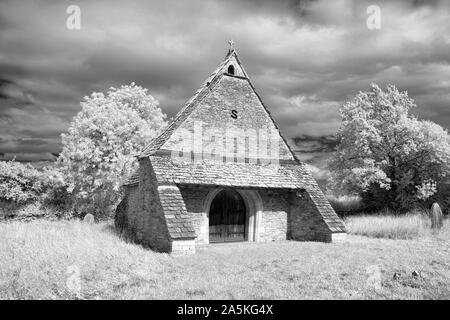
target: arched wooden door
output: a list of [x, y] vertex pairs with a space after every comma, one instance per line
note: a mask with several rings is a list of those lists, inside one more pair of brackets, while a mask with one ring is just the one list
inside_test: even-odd
[[209, 214], [209, 240], [211, 243], [216, 242], [243, 241], [245, 240], [245, 231], [246, 209], [244, 201], [239, 193], [233, 190], [223, 190], [216, 195], [211, 204]]

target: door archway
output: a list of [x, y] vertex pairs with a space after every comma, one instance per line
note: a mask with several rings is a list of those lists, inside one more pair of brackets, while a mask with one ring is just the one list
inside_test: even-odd
[[224, 189], [216, 194], [210, 205], [209, 214], [209, 243], [225, 242], [244, 241], [246, 240], [246, 227], [248, 212], [245, 202], [241, 195], [236, 191], [231, 189]]

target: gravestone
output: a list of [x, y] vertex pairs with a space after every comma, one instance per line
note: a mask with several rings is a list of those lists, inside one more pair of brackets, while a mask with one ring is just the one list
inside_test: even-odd
[[431, 225], [432, 229], [440, 229], [443, 225], [443, 216], [442, 211], [438, 203], [434, 202], [431, 209]]
[[95, 222], [94, 217], [92, 214], [86, 214], [83, 219], [83, 222], [89, 224], [93, 224]]

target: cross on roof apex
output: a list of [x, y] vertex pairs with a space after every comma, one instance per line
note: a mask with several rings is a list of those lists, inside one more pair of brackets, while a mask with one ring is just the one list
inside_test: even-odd
[[234, 45], [235, 43], [232, 39], [228, 41], [229, 47], [229, 49], [230, 51], [234, 49]]

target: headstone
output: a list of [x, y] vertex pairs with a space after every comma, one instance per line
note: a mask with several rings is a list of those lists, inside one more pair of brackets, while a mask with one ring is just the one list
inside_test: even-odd
[[88, 224], [93, 224], [94, 222], [94, 216], [91, 214], [86, 214], [83, 219], [83, 223], [84, 222]]
[[421, 274], [421, 272], [416, 270], [413, 270], [412, 272], [412, 276], [415, 278], [422, 277]]
[[431, 209], [431, 225], [432, 229], [440, 229], [443, 225], [443, 216], [442, 211], [438, 203], [434, 202]]

